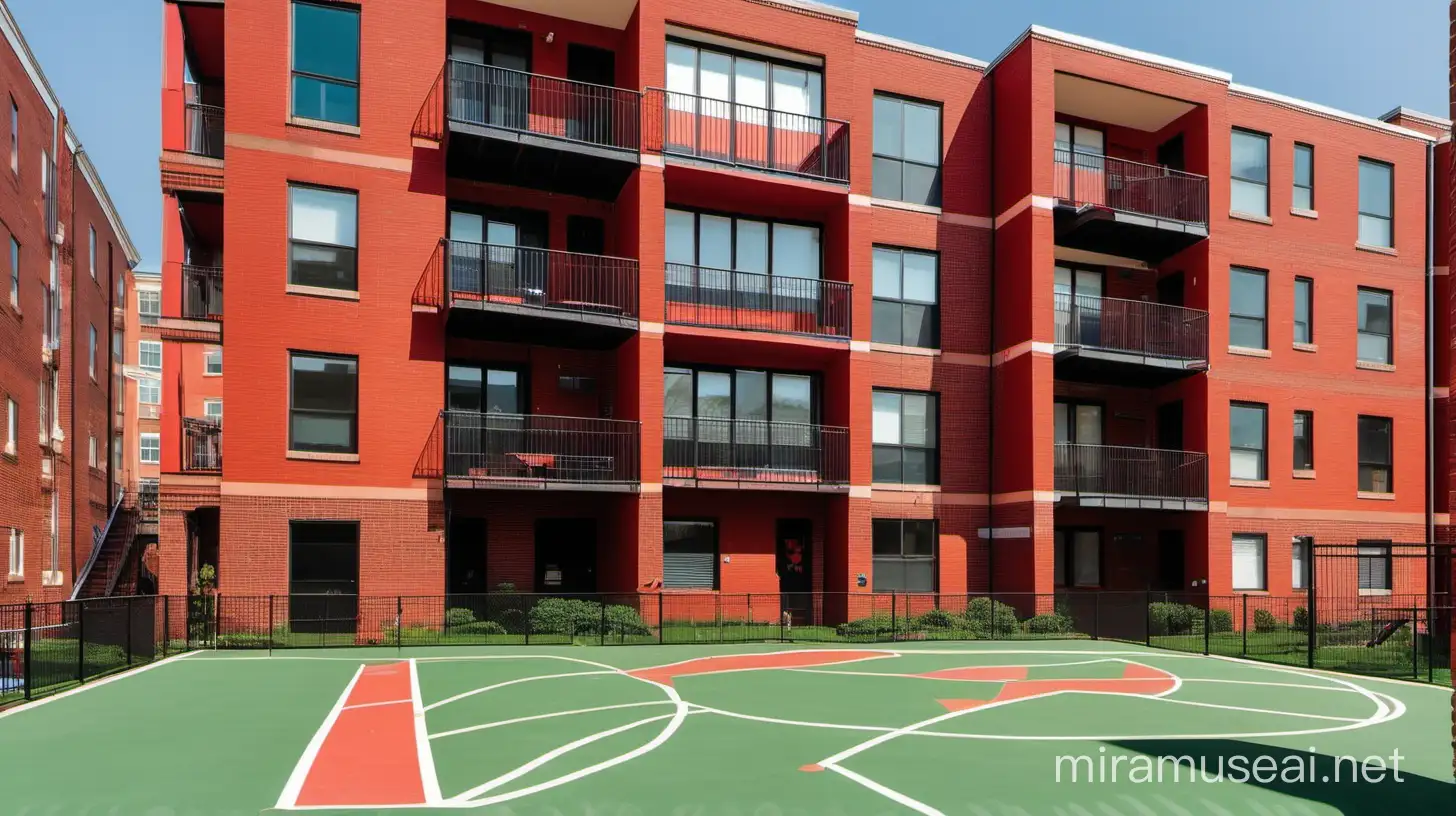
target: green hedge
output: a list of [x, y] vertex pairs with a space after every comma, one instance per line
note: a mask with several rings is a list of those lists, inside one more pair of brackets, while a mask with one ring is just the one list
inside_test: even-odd
[[1014, 608], [1007, 604], [993, 601], [986, 597], [978, 597], [971, 600], [966, 610], [965, 615], [977, 637], [992, 638], [1011, 636], [1021, 628]]
[[1025, 623], [1025, 632], [1032, 634], [1059, 634], [1072, 633], [1075, 629], [1075, 625], [1069, 616], [1061, 614], [1040, 614], [1028, 619]]
[[605, 619], [607, 635], [648, 635], [652, 633], [635, 608], [622, 605], [609, 605], [603, 610], [602, 604], [581, 599], [559, 598], [545, 598], [535, 604], [528, 615], [531, 634], [553, 634], [569, 636], [602, 634], [602, 624]]

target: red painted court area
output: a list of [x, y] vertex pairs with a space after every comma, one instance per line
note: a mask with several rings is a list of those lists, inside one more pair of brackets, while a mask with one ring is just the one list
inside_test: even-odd
[[939, 699], [940, 703], [950, 711], [961, 711], [986, 705], [990, 703], [1032, 698], [1056, 692], [1079, 691], [1151, 696], [1170, 692], [1177, 687], [1178, 679], [1163, 670], [1137, 663], [1126, 663], [1121, 678], [1107, 678], [1027, 679], [1029, 667], [1023, 666], [955, 668], [928, 673], [919, 676], [934, 679], [970, 681], [1003, 681], [1003, 686], [992, 700], [959, 699]]
[[308, 770], [295, 804], [302, 806], [361, 806], [425, 803], [424, 786], [418, 760], [410, 663], [364, 666], [355, 681]]
[[629, 671], [630, 676], [672, 686], [674, 678], [701, 674], [762, 669], [809, 668], [890, 656], [890, 652], [874, 651], [826, 650], [819, 651], [785, 652], [720, 656], [700, 658], [667, 665]]

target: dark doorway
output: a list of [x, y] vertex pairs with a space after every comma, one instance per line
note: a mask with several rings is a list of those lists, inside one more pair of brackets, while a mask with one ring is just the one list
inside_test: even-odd
[[1183, 135], [1179, 134], [1169, 139], [1160, 145], [1157, 150], [1157, 160], [1160, 165], [1175, 170], [1184, 170], [1184, 142]]
[[567, 138], [597, 144], [614, 144], [615, 66], [614, 52], [599, 48], [572, 43], [567, 47], [567, 79], [588, 85], [574, 87], [570, 90], [571, 112], [567, 125]]
[[1157, 282], [1157, 297], [1158, 303], [1167, 305], [1178, 306], [1184, 306], [1184, 277], [1182, 272], [1176, 272], [1159, 278]]
[[289, 575], [290, 579], [288, 612], [291, 631], [330, 634], [354, 633], [357, 628], [359, 577], [359, 524], [352, 521], [290, 521]]
[[807, 519], [778, 519], [776, 527], [776, 560], [782, 603], [782, 611], [790, 615], [792, 623], [803, 624], [811, 622], [813, 581], [812, 576], [812, 522]]
[[603, 220], [595, 217], [571, 215], [567, 220], [567, 251], [571, 252], [598, 255], [604, 255], [606, 251], [605, 224]]
[[453, 596], [482, 594], [488, 591], [486, 567], [487, 528], [485, 519], [465, 516], [451, 515], [446, 561], [447, 582], [446, 593]]
[[530, 92], [529, 79], [532, 40], [529, 32], [488, 26], [459, 23], [452, 25], [449, 35], [450, 79], [452, 88], [450, 117], [468, 122], [520, 130], [527, 128]]
[[1164, 450], [1183, 450], [1183, 403], [1180, 399], [1159, 406], [1157, 412], [1157, 447]]
[[592, 593], [596, 591], [596, 521], [592, 519], [538, 519], [535, 528], [535, 591], [539, 593], [556, 594]]
[[1158, 537], [1158, 561], [1157, 588], [1166, 591], [1179, 591], [1184, 589], [1185, 561], [1185, 551], [1183, 530], [1161, 530]]

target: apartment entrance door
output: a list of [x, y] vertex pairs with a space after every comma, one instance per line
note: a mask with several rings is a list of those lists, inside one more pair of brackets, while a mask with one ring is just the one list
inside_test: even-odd
[[538, 519], [535, 528], [535, 592], [550, 594], [596, 593], [597, 535], [595, 519]]
[[776, 540], [777, 568], [781, 597], [781, 612], [787, 615], [792, 623], [803, 624], [811, 621], [812, 611], [812, 522], [807, 519], [778, 519], [776, 527]]

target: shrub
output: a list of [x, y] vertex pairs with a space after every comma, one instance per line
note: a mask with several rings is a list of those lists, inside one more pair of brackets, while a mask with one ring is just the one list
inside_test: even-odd
[[514, 606], [491, 610], [486, 614], [486, 619], [500, 625], [510, 634], [524, 634], [528, 628], [527, 612], [522, 608]]
[[1292, 615], [1292, 627], [1301, 631], [1307, 631], [1309, 623], [1309, 613], [1305, 606], [1298, 606], [1294, 608]]
[[473, 611], [467, 608], [457, 608], [446, 609], [444, 618], [445, 626], [452, 629], [469, 624], [475, 621], [476, 619]]
[[1271, 611], [1264, 609], [1257, 609], [1254, 613], [1254, 622], [1253, 627], [1256, 632], [1271, 632], [1279, 630], [1283, 628]]
[[1233, 614], [1231, 610], [1223, 609], [1215, 609], [1210, 612], [1210, 631], [1213, 633], [1225, 633], [1233, 631]]
[[1156, 602], [1148, 605], [1148, 623], [1151, 635], [1182, 635], [1202, 633], [1203, 610], [1194, 606], [1168, 602]]
[[529, 618], [531, 632], [537, 634], [555, 634], [571, 636], [593, 632], [600, 625], [601, 609], [600, 604], [580, 599], [556, 598], [547, 598], [539, 601], [530, 609]]
[[270, 642], [269, 636], [255, 633], [236, 633], [232, 634], [222, 634], [217, 637], [217, 647], [231, 649], [247, 649], [266, 648]]
[[994, 638], [1008, 635], [1019, 631], [1019, 623], [1014, 609], [1009, 605], [999, 602], [995, 602], [985, 596], [971, 599], [965, 614], [977, 636]]
[[608, 633], [623, 636], [631, 635], [635, 636], [650, 635], [651, 631], [636, 609], [623, 605], [608, 605], [605, 611]]
[[868, 617], [854, 620], [843, 624], [839, 624], [836, 628], [837, 634], [843, 637], [872, 637], [884, 633], [892, 632], [894, 623], [889, 613], [877, 612]]
[[925, 628], [944, 629], [955, 628], [959, 623], [963, 623], [964, 619], [958, 619], [956, 615], [944, 609], [936, 608], [927, 611], [913, 619], [912, 628]]
[[1051, 614], [1040, 614], [1028, 619], [1025, 623], [1025, 631], [1032, 634], [1061, 634], [1073, 632], [1075, 628], [1071, 617], [1061, 614], [1053, 613]]
[[503, 635], [507, 634], [506, 628], [496, 621], [484, 620], [486, 621], [473, 621], [456, 626], [452, 626], [450, 630], [451, 634], [488, 636], [493, 635]]

